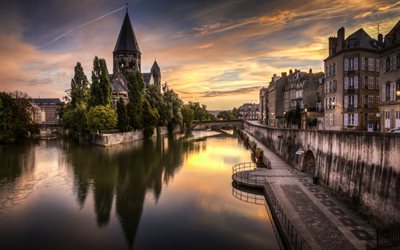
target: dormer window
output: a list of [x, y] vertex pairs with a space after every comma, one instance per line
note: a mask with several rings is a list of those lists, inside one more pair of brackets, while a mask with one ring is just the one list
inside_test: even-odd
[[348, 42], [348, 46], [349, 48], [353, 48], [357, 47], [358, 43], [358, 40], [356, 39], [350, 39]]

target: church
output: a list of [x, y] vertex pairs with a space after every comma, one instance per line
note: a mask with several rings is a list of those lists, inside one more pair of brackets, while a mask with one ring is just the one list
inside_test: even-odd
[[[109, 76], [112, 86], [112, 101], [115, 106], [121, 96], [127, 104], [128, 100], [128, 88], [127, 84], [128, 80], [128, 72], [134, 71], [141, 72], [141, 53], [138, 44], [129, 16], [128, 11], [126, 13], [117, 41], [113, 53], [113, 74]], [[155, 60], [149, 73], [142, 73], [143, 78], [146, 86], [155, 84], [161, 92], [161, 71], [159, 66]]]

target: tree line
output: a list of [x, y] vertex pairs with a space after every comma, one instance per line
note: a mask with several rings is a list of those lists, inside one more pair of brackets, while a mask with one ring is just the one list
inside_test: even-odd
[[121, 96], [116, 104], [116, 109], [112, 105], [112, 88], [105, 60], [95, 57], [93, 61], [93, 68], [91, 77], [92, 83], [90, 84], [83, 70], [81, 63], [77, 63], [74, 70], [74, 75], [71, 81], [71, 88], [67, 92], [69, 102], [63, 110], [61, 115], [64, 126], [69, 129], [76, 137], [95, 132], [101, 132], [113, 130], [124, 132], [135, 130], [143, 130], [144, 134], [148, 137], [152, 135], [155, 127], [160, 126], [167, 126], [170, 132], [180, 125], [190, 129], [193, 120], [205, 120], [216, 119], [207, 110], [205, 105], [195, 102], [190, 102], [185, 105], [176, 92], [168, 87], [166, 83], [162, 86], [162, 93], [156, 85], [145, 85], [141, 72], [130, 71], [127, 78], [128, 96], [128, 100], [127, 104]]

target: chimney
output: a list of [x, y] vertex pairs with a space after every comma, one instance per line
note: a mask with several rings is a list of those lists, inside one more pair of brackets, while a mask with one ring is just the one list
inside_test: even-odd
[[334, 56], [336, 54], [337, 42], [337, 38], [335, 37], [330, 37], [329, 40], [329, 56]]
[[291, 68], [289, 71], [289, 75], [291, 75], [293, 72]]
[[282, 72], [281, 75], [281, 77], [286, 77], [287, 73], [286, 75], [286, 72]]
[[309, 69], [309, 74], [312, 74], [312, 68]]
[[345, 33], [345, 29], [346, 28], [342, 27], [337, 31], [337, 49], [336, 53], [337, 52], [341, 51], [344, 47]]
[[381, 46], [383, 43], [383, 36], [380, 32], [378, 35], [378, 42]]

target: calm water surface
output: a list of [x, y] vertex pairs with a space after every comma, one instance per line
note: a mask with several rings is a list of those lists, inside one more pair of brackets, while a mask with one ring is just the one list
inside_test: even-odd
[[250, 154], [235, 137], [224, 135], [215, 135], [205, 132], [195, 133], [192, 139], [170, 139], [166, 138], [150, 141], [142, 141], [106, 148], [81, 146], [65, 141], [41, 141], [35, 144], [4, 146], [0, 148], [0, 249], [279, 249], [277, 241], [265, 206], [247, 203], [234, 197], [231, 179], [231, 167], [237, 163], [250, 161]]

